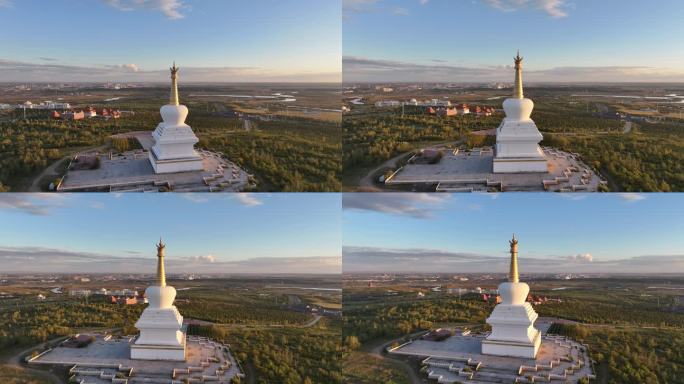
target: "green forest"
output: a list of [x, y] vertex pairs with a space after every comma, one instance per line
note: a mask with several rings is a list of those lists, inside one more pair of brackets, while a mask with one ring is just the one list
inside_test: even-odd
[[656, 329], [647, 329], [636, 327], [627, 329], [607, 327], [594, 327], [554, 323], [548, 332], [565, 335], [588, 344], [591, 357], [596, 363], [596, 370], [600, 382], [623, 384], [661, 383], [666, 384], [684, 383], [684, 332], [680, 329], [676, 330]]
[[342, 377], [340, 361], [342, 350], [340, 343], [340, 321], [323, 319], [312, 328], [235, 329], [218, 326], [191, 326], [188, 331], [193, 334], [205, 336], [227, 343], [237, 352], [236, 356], [246, 370], [248, 375], [253, 372], [257, 383], [309, 384], [318, 383], [342, 383]]
[[[568, 152], [579, 153], [584, 161], [596, 169], [607, 179], [610, 190], [633, 192], [684, 191], [684, 124], [672, 122], [653, 123], [643, 122], [634, 122], [629, 133], [623, 133], [624, 121], [603, 116], [615, 111], [609, 105], [597, 103], [579, 103], [574, 99], [551, 94], [534, 96], [535, 107], [532, 117], [544, 136], [541, 144], [556, 147]], [[343, 157], [345, 185], [357, 182], [356, 177], [387, 160], [403, 153], [407, 153], [429, 144], [453, 142], [473, 146], [492, 144], [480, 138], [467, 134], [472, 131], [497, 128], [503, 117], [501, 113], [488, 117], [478, 117], [471, 115], [461, 115], [449, 118], [426, 115], [401, 115], [401, 108], [387, 109], [365, 107], [365, 111], [345, 115], [343, 122]]]
[[379, 338], [394, 338], [410, 334], [419, 330], [427, 330], [440, 323], [483, 323], [491, 310], [492, 306], [481, 301], [471, 300], [455, 300], [448, 298], [429, 300], [409, 300], [402, 302], [373, 302], [354, 304], [344, 302], [344, 322], [343, 333], [345, 337], [354, 336], [360, 343]]
[[[243, 121], [222, 115], [225, 106], [205, 105], [190, 102], [192, 111], [187, 121], [199, 138], [199, 147], [219, 152], [254, 175], [258, 191], [336, 191], [340, 189], [341, 161], [340, 124], [336, 122], [291, 117], [286, 120], [257, 121], [252, 122], [250, 131], [245, 130]], [[48, 111], [29, 111], [25, 120], [21, 112], [10, 112], [0, 123], [0, 190], [20, 191], [27, 188], [32, 178], [52, 163], [86, 149], [121, 150], [135, 149], [135, 142], [126, 144], [119, 140], [111, 141], [109, 136], [119, 133], [153, 130], [161, 120], [156, 107], [140, 105], [133, 107], [135, 115], [127, 114], [116, 120], [89, 119], [76, 121], [53, 120], [48, 117]]]
[[[684, 313], [672, 311], [673, 295], [642, 295], [643, 288], [650, 281], [599, 279], [584, 283], [594, 289], [569, 289], [565, 291], [551, 291], [535, 286], [535, 292], [561, 298], [563, 303], [551, 303], [533, 306], [539, 316], [552, 317], [576, 321], [576, 325], [555, 323], [549, 332], [565, 335], [588, 344], [591, 357], [596, 363], [597, 382], [614, 383], [684, 383]], [[475, 331], [488, 329], [484, 321], [493, 308], [494, 303], [485, 303], [476, 295], [471, 294], [460, 299], [440, 294], [416, 300], [414, 293], [403, 293], [388, 298], [383, 291], [373, 290], [349, 289], [345, 292], [343, 336], [345, 348], [345, 364], [374, 357], [367, 353], [369, 346], [382, 344], [420, 331], [448, 324], [465, 326]], [[381, 377], [389, 380], [395, 376], [400, 383], [403, 377], [401, 368], [394, 367], [385, 359], [385, 364], [366, 383], [376, 383]]]
[[107, 304], [104, 299], [92, 298], [88, 300], [72, 300], [50, 303], [36, 303], [21, 306], [0, 308], [0, 350], [35, 345], [59, 336], [67, 336], [73, 334], [79, 329], [99, 329], [122, 328], [126, 330], [132, 330], [134, 321], [138, 318], [144, 307], [140, 305], [124, 306]]
[[478, 130], [495, 128], [502, 116], [478, 117], [474, 115], [466, 115], [447, 118], [429, 115], [401, 115], [401, 108], [389, 110], [372, 110], [366, 114], [354, 115], [345, 115], [342, 126], [343, 134], [343, 161], [346, 173], [354, 173], [356, 168], [376, 165], [397, 155], [417, 149], [421, 144], [436, 142], [449, 142], [458, 141], [469, 132]]

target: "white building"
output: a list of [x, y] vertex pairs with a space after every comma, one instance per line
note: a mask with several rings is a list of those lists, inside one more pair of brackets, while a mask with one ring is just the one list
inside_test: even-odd
[[26, 102], [16, 105], [15, 108], [20, 109], [42, 109], [40, 110], [51, 109], [49, 110], [59, 109], [64, 110], [71, 109], [71, 105], [68, 103], [49, 101], [45, 101], [38, 104], [35, 104], [30, 101], [26, 101]]
[[156, 284], [149, 287], [145, 291], [149, 304], [135, 325], [140, 330], [140, 334], [131, 346], [131, 359], [185, 361], [186, 357], [186, 342], [185, 335], [182, 331], [183, 318], [173, 304], [176, 296], [176, 290], [171, 286], [167, 286], [164, 265], [164, 256], [165, 246], [160, 239], [157, 249], [157, 279]]
[[69, 293], [70, 296], [82, 296], [80, 297], [90, 296], [92, 293], [92, 291], [87, 289], [77, 289], [73, 290], [70, 290]]
[[376, 107], [394, 107], [401, 106], [402, 103], [400, 101], [392, 100], [380, 100], [382, 101], [377, 101], [375, 104]]
[[200, 155], [194, 150], [194, 145], [199, 141], [188, 124], [184, 124], [188, 113], [187, 107], [179, 104], [179, 100], [177, 84], [177, 75], [178, 69], [175, 65], [170, 69], [172, 81], [170, 103], [161, 107], [160, 111], [163, 121], [157, 127], [153, 133], [154, 144], [149, 152], [149, 160], [154, 169], [155, 173], [171, 173], [204, 170], [203, 161]]
[[541, 344], [541, 332], [534, 327], [534, 323], [538, 316], [529, 302], [526, 302], [530, 287], [525, 283], [519, 281], [518, 264], [518, 242], [514, 235], [510, 243], [510, 250], [511, 256], [509, 281], [499, 285], [499, 292], [503, 302], [496, 306], [486, 322], [492, 326], [492, 332], [482, 343], [482, 354], [528, 358], [535, 358]]
[[504, 101], [503, 106], [506, 116], [496, 131], [496, 152], [493, 161], [493, 173], [544, 173], [548, 172], [547, 160], [539, 144], [543, 137], [530, 117], [534, 106], [533, 101], [523, 97], [522, 76], [522, 59], [518, 54], [515, 58], [515, 82], [513, 98], [509, 98]]

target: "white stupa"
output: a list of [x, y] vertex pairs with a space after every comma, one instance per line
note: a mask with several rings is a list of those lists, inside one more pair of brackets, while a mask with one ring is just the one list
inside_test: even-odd
[[149, 159], [156, 173], [171, 173], [203, 170], [203, 161], [201, 157], [194, 149], [194, 145], [199, 141], [189, 125], [185, 124], [185, 120], [188, 114], [187, 106], [179, 104], [179, 100], [177, 84], [177, 75], [178, 69], [175, 64], [170, 68], [171, 74], [171, 92], [169, 104], [162, 106], [160, 110], [163, 122], [159, 123], [152, 135], [155, 143], [149, 152]]
[[186, 346], [185, 335], [182, 331], [183, 318], [173, 304], [177, 291], [172, 287], [166, 285], [164, 265], [164, 254], [165, 246], [160, 239], [157, 249], [157, 279], [156, 284], [147, 288], [145, 292], [149, 304], [135, 325], [141, 331], [131, 348], [131, 359], [186, 361]]
[[509, 281], [499, 285], [498, 290], [503, 301], [495, 307], [491, 315], [486, 321], [492, 328], [492, 332], [482, 343], [482, 353], [491, 355], [508, 356], [527, 358], [535, 358], [541, 343], [541, 332], [534, 327], [534, 323], [538, 316], [530, 304], [526, 299], [529, 292], [529, 286], [525, 283], [519, 282], [517, 254], [518, 250], [518, 242], [514, 235], [510, 243], [510, 249], [511, 257]]
[[503, 106], [506, 116], [496, 131], [496, 150], [493, 162], [493, 173], [548, 173], [547, 161], [543, 152], [538, 144], [543, 138], [534, 122], [530, 117], [533, 110], [534, 104], [530, 99], [524, 98], [522, 83], [522, 59], [518, 54], [514, 59], [516, 72], [513, 98], [509, 98], [504, 101]]

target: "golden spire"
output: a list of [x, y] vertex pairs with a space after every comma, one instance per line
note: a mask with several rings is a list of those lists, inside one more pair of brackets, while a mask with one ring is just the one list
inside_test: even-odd
[[513, 97], [517, 99], [523, 99], [522, 72], [522, 62], [523, 58], [519, 54], [519, 49], [517, 55], [514, 59], [515, 67], [515, 79], [514, 92]]
[[157, 282], [158, 286], [162, 287], [166, 287], [166, 280], [164, 264], [164, 257], [165, 243], [164, 245], [160, 236], [159, 244], [158, 242], [157, 247], [157, 255], [158, 259], [157, 268]]
[[170, 104], [173, 105], [179, 105], [179, 97], [177, 83], [177, 73], [179, 69], [175, 64], [175, 60], [173, 64], [173, 67], [170, 68], [171, 74], [171, 83]]
[[518, 263], [518, 241], [513, 233], [512, 240], [509, 241], [510, 247], [511, 259], [510, 263], [509, 280], [510, 282], [517, 283], [519, 282]]

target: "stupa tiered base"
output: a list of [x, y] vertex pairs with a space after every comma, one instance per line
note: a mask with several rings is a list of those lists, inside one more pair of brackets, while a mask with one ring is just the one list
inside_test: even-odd
[[507, 116], [496, 130], [496, 152], [493, 161], [493, 173], [548, 173], [548, 166], [546, 156], [538, 144], [543, 138], [536, 125], [530, 118], [534, 105], [530, 99], [522, 98], [509, 98], [504, 101], [503, 106]]
[[538, 332], [533, 342], [519, 342], [504, 340], [493, 340], [488, 338], [482, 341], [482, 354], [489, 355], [504, 356], [528, 358], [535, 358], [541, 345], [541, 334]]
[[203, 171], [204, 169], [202, 157], [198, 155], [196, 157], [178, 158], [164, 160], [157, 158], [157, 157], [154, 151], [149, 151], [149, 160], [156, 174], [174, 173], [196, 171]]
[[158, 345], [148, 344], [143, 345], [133, 344], [130, 345], [131, 359], [149, 360], [180, 361], [186, 361], [186, 347], [184, 342], [181, 346]]
[[543, 159], [527, 157], [507, 158], [499, 158], [495, 157], [493, 160], [493, 173], [545, 173], [549, 172], [548, 166], [548, 162], [544, 157]]

